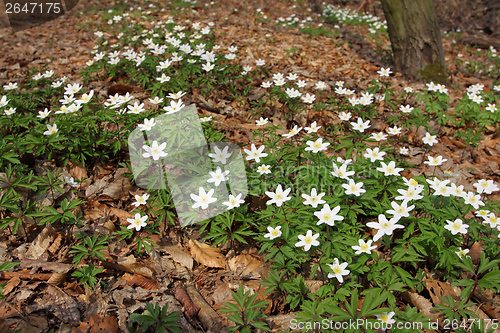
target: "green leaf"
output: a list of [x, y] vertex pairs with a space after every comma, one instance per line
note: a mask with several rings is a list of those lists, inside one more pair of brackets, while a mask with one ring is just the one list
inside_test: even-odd
[[485, 274], [481, 279], [479, 282], [483, 281], [487, 281], [489, 284], [493, 285], [497, 285], [497, 288], [500, 287], [500, 270], [496, 270]]
[[19, 159], [18, 160], [19, 155], [18, 155], [13, 152], [7, 152], [3, 154], [2, 155], [0, 159], [4, 159], [14, 164], [19, 164], [21, 163]]
[[0, 265], [0, 272], [3, 271], [7, 271], [11, 269], [20, 264], [21, 263], [15, 262], [4, 262], [4, 263]]
[[355, 290], [351, 293], [351, 302], [345, 304], [347, 310], [351, 316], [352, 318], [356, 318], [356, 314], [358, 303], [358, 293], [357, 289], [353, 289]]
[[376, 314], [379, 314], [378, 311], [373, 312], [373, 308], [374, 309], [384, 302], [387, 298], [388, 291], [385, 291], [381, 293], [379, 291], [375, 290], [369, 290], [369, 291], [365, 293], [365, 298], [363, 299], [363, 303], [360, 312], [360, 316], [368, 316]]

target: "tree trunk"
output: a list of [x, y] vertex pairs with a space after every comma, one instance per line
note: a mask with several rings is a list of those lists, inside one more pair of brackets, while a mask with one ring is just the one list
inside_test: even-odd
[[393, 53], [393, 60], [395, 64], [395, 69], [411, 80], [417, 80], [432, 81], [438, 83], [447, 83], [446, 67], [445, 62], [440, 30], [438, 24], [438, 20], [432, 0], [381, 0], [387, 22], [389, 36], [391, 41]]
[[321, 14], [322, 12], [322, 7], [318, 2], [318, 0], [309, 0], [309, 5], [310, 5], [313, 12], [316, 13]]

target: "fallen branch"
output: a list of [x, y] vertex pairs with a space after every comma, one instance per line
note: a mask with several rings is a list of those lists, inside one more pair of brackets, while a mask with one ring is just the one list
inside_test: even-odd
[[482, 290], [477, 287], [473, 294], [473, 298], [476, 299], [481, 306], [481, 308], [485, 313], [489, 315], [490, 318], [500, 320], [500, 297], [496, 296], [494, 292], [488, 289]]
[[221, 114], [221, 110], [215, 107], [211, 106], [209, 102], [205, 100], [202, 96], [198, 96], [197, 99], [202, 103], [197, 103], [197, 105], [209, 111], [214, 113]]
[[492, 45], [495, 49], [500, 50], [500, 40], [497, 38], [489, 38], [485, 36], [483, 37], [467, 36], [465, 36], [457, 40], [459, 43], [464, 44], [472, 45], [480, 47], [484, 49], [488, 49]]
[[187, 293], [194, 304], [200, 308], [198, 313], [198, 317], [203, 326], [205, 330], [214, 332], [227, 333], [226, 326], [222, 317], [214, 310], [212, 308], [199, 293], [193, 285], [191, 285], [186, 288]]
[[196, 316], [200, 309], [201, 308], [193, 303], [193, 302], [182, 285], [178, 285], [175, 292], [175, 297], [183, 306], [185, 310], [185, 311], [189, 318], [194, 318], [192, 317]]
[[50, 273], [38, 273], [32, 274], [31, 275], [29, 271], [22, 271], [18, 272], [1, 272], [0, 275], [0, 279], [5, 280], [9, 280], [16, 277], [23, 280], [34, 280], [45, 281], [49, 280], [52, 276], [54, 274]]
[[367, 4], [372, 4], [374, 0], [364, 0], [362, 4], [357, 8], [356, 12], [358, 13], [363, 12], [364, 8]]

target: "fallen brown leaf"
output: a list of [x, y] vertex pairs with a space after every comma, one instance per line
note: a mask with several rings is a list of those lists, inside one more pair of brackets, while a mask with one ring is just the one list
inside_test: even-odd
[[106, 186], [102, 191], [102, 195], [106, 195], [116, 200], [118, 200], [125, 196], [127, 196], [129, 191], [132, 189], [132, 186], [129, 179], [124, 176], [123, 174], [130, 171], [126, 168], [120, 168], [116, 170], [115, 175], [113, 181]]
[[106, 186], [110, 183], [113, 177], [111, 174], [99, 179], [98, 179], [92, 184], [88, 186], [85, 192], [85, 197], [89, 198], [93, 198], [94, 197], [99, 193], [104, 190]]
[[111, 315], [107, 315], [103, 318], [100, 314], [95, 314], [89, 318], [90, 329], [89, 333], [96, 333], [100, 332], [113, 333], [117, 333], [121, 332], [119, 328], [118, 323], [116, 317]]
[[77, 180], [85, 179], [89, 178], [86, 170], [82, 163], [74, 163], [70, 161], [69, 163], [68, 161], [69, 172], [72, 177]]
[[42, 299], [37, 299], [35, 302], [42, 308], [54, 314], [58, 318], [65, 323], [70, 324], [77, 326], [80, 322], [80, 313], [78, 309], [78, 304], [73, 297], [69, 296], [63, 291], [59, 288], [51, 285], [48, 285], [45, 293]]
[[433, 302], [435, 305], [444, 304], [440, 297], [446, 297], [449, 295], [453, 297], [456, 301], [458, 299], [458, 295], [455, 292], [454, 288], [450, 284], [436, 280], [432, 279], [426, 279], [425, 282], [426, 289], [427, 289]]
[[128, 212], [124, 210], [113, 207], [110, 207], [97, 201], [93, 200], [89, 200], [89, 205], [91, 205], [99, 210], [105, 214], [103, 215], [108, 215], [106, 214], [112, 215], [117, 217], [122, 225], [130, 225], [127, 221], [128, 218], [133, 218], [133, 215]]
[[141, 276], [143, 275], [125, 273], [121, 278], [122, 279], [126, 281], [128, 285], [134, 286], [138, 286], [143, 288], [147, 290], [154, 290], [158, 289], [158, 286], [156, 281], [152, 279]]
[[213, 295], [212, 293], [211, 297], [213, 301], [213, 304], [221, 304], [232, 299], [232, 291], [229, 287], [227, 282], [225, 282], [214, 290]]
[[64, 233], [60, 232], [58, 232], [53, 235], [54, 239], [54, 240], [48, 249], [47, 249], [49, 253], [54, 254], [58, 251], [64, 238]]
[[495, 148], [496, 146], [500, 141], [500, 136], [495, 137], [495, 136], [492, 135], [485, 138], [481, 141], [481, 143], [490, 148]]
[[474, 242], [471, 247], [470, 250], [469, 254], [474, 264], [479, 264], [481, 257], [481, 247], [479, 243], [478, 242]]
[[417, 307], [418, 310], [424, 314], [424, 316], [432, 318], [433, 320], [437, 320], [439, 318], [439, 314], [432, 311], [433, 307], [432, 302], [428, 299], [412, 291], [405, 291], [402, 295], [405, 300], [413, 306]]
[[39, 269], [46, 271], [52, 271], [58, 273], [66, 273], [73, 267], [71, 266], [73, 265], [56, 262], [51, 262], [40, 260], [35, 260], [23, 259], [20, 266], [22, 268], [32, 268], [33, 272]]
[[65, 281], [66, 277], [66, 273], [53, 273], [52, 275], [47, 282], [48, 283], [54, 285], [59, 285], [63, 283]]
[[148, 278], [153, 278], [155, 274], [154, 270], [144, 264], [145, 263], [138, 262], [134, 255], [130, 255], [130, 256], [122, 258], [118, 258], [116, 263], [110, 262], [102, 262], [103, 266], [124, 271], [127, 272], [141, 275]]
[[37, 237], [30, 245], [24, 256], [27, 259], [37, 259], [41, 257], [48, 249], [52, 243], [54, 239], [53, 235], [54, 231], [50, 224], [45, 226], [45, 227], [40, 233]]
[[225, 268], [225, 257], [220, 253], [220, 249], [212, 247], [207, 244], [201, 243], [195, 240], [189, 240], [189, 244], [191, 252], [191, 254], [195, 260], [199, 263], [204, 265], [208, 267], [221, 268]]
[[19, 277], [14, 277], [3, 287], [2, 292], [3, 295], [6, 296], [16, 287], [20, 284], [21, 280]]
[[170, 246], [163, 246], [158, 249], [165, 251], [172, 257], [172, 260], [179, 263], [187, 268], [187, 269], [192, 270], [193, 266], [193, 258], [188, 254], [180, 249], [178, 245], [174, 245]]
[[141, 87], [123, 84], [117, 84], [110, 86], [108, 89], [108, 95], [114, 95], [118, 93], [120, 95], [125, 95], [127, 92], [130, 93], [138, 91], [144, 91]]
[[[47, 331], [48, 325], [47, 319], [43, 316], [35, 315], [31, 314], [22, 318], [11, 318], [4, 321], [6, 325], [8, 330], [7, 332], [12, 332], [14, 331], [32, 333], [42, 333]], [[9, 327], [13, 330], [9, 330], [8, 328]], [[1, 333], [6, 332], [4, 331], [0, 331]]]
[[229, 269], [234, 272], [243, 277], [248, 277], [257, 278], [262, 276], [263, 263], [259, 259], [247, 254], [243, 254], [229, 260], [228, 265]]

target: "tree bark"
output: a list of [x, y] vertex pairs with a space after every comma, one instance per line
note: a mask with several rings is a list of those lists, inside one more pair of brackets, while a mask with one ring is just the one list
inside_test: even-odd
[[309, 4], [311, 7], [313, 12], [320, 14], [322, 13], [322, 7], [318, 2], [318, 0], [308, 0]]
[[433, 81], [437, 83], [447, 83], [447, 79], [446, 68], [443, 48], [440, 31], [434, 5], [432, 0], [381, 0], [387, 22], [389, 35], [392, 46], [395, 69], [411, 80], [416, 80]]

